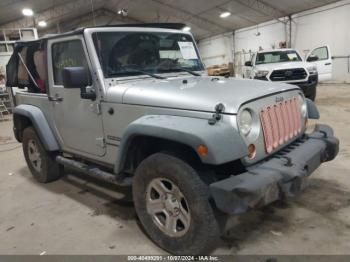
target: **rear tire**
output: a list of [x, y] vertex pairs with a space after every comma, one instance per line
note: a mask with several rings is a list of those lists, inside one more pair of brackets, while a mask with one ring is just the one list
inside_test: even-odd
[[55, 161], [54, 156], [51, 152], [47, 152], [43, 146], [33, 127], [27, 127], [23, 132], [22, 146], [25, 158], [28, 166], [33, 176], [38, 182], [43, 183], [47, 183], [59, 179], [63, 173], [63, 167], [56, 162]]
[[209, 192], [208, 187], [199, 177], [197, 173], [192, 167], [182, 160], [176, 157], [162, 153], [156, 153], [143, 160], [136, 170], [133, 182], [133, 198], [137, 214], [146, 232], [155, 243], [172, 254], [181, 255], [187, 254], [192, 255], [206, 254], [210, 253], [217, 243], [220, 235], [220, 231], [212, 208], [209, 202]]

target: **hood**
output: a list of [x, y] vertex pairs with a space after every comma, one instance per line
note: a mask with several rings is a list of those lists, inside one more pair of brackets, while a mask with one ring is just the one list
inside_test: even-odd
[[255, 65], [256, 69], [261, 70], [271, 71], [276, 69], [284, 69], [301, 68], [305, 68], [310, 65], [312, 65], [311, 63], [303, 62], [304, 61], [300, 61], [298, 62], [291, 62], [273, 63], [267, 64]]
[[279, 83], [275, 83], [262, 81], [232, 78], [201, 76], [203, 77], [190, 77], [179, 77], [162, 80], [157, 79], [137, 81], [121, 84], [115, 87], [109, 88], [108, 93], [108, 100], [116, 99], [119, 90], [125, 90], [123, 94], [122, 102], [128, 104], [162, 107], [198, 111], [214, 112], [215, 106], [219, 103], [223, 103], [225, 107], [225, 113], [236, 114], [239, 108], [242, 103], [264, 96], [274, 93], [295, 89], [295, 86]]

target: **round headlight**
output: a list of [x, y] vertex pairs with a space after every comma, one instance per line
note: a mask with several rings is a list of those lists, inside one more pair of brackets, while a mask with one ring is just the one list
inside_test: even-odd
[[302, 118], [306, 118], [307, 116], [307, 106], [306, 101], [303, 95], [301, 94], [299, 94], [298, 100], [299, 102], [301, 114]]
[[256, 71], [256, 72], [255, 76], [258, 77], [264, 77], [268, 75], [269, 71], [263, 70], [260, 70]]
[[243, 135], [247, 136], [252, 128], [252, 124], [253, 120], [252, 115], [249, 109], [244, 109], [240, 114], [238, 118], [238, 126], [240, 131]]

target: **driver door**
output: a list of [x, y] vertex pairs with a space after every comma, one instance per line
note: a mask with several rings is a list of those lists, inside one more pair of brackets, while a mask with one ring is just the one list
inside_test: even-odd
[[[85, 44], [81, 36], [71, 36], [71, 37], [49, 40], [48, 45], [48, 64], [51, 111], [55, 132], [64, 151], [86, 155], [95, 156], [101, 156], [105, 154], [105, 149], [103, 136], [102, 117], [100, 113], [98, 98], [94, 101], [81, 98], [81, 92], [79, 88], [64, 88], [63, 83], [62, 72], [64, 67], [85, 67], [90, 75], [92, 71]], [[98, 92], [94, 82], [89, 88]]]
[[321, 46], [323, 47], [318, 47], [312, 50], [308, 55], [306, 60], [311, 62], [310, 57], [315, 57], [319, 58], [315, 61], [312, 61], [313, 65], [314, 64], [317, 66], [319, 83], [320, 82], [330, 80], [332, 79], [332, 60], [329, 46]]

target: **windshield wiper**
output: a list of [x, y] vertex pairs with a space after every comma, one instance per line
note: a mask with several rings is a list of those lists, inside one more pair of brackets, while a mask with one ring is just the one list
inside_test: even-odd
[[157, 79], [166, 79], [166, 77], [160, 76], [146, 71], [138, 69], [132, 69], [128, 68], [127, 71], [128, 72], [142, 73], [146, 75], [150, 76]]
[[178, 67], [173, 68], [176, 69], [184, 71], [189, 73], [195, 76], [200, 76], [202, 75], [196, 72], [185, 68], [179, 67]]
[[121, 68], [125, 71], [123, 72], [113, 72], [109, 75], [116, 75], [128, 73], [139, 73], [150, 76], [157, 79], [166, 79], [166, 77], [164, 77], [145, 71], [140, 69], [136, 69], [125, 66], [121, 66]]

